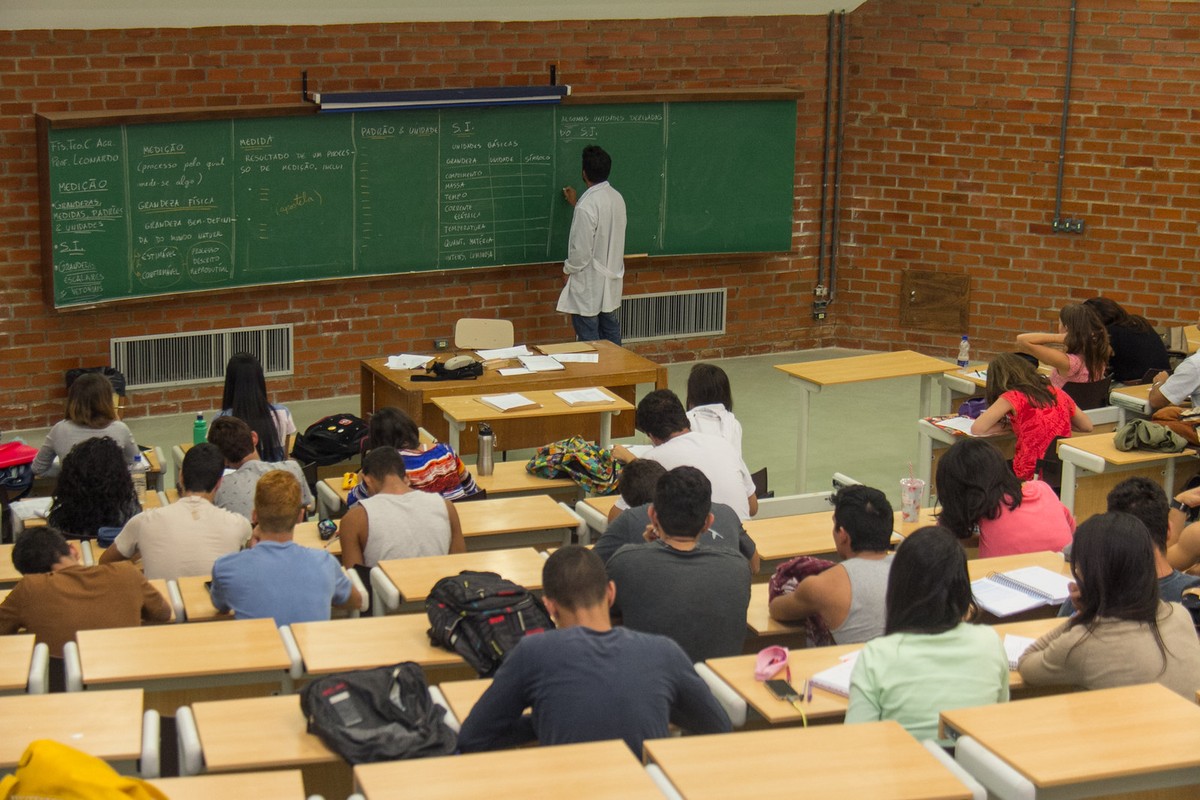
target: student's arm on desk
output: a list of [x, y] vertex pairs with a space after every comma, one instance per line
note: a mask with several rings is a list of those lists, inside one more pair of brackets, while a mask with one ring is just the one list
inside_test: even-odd
[[[140, 586], [143, 598], [141, 612], [142, 621], [167, 622], [172, 618], [172, 609], [166, 598], [138, 572], [137, 576], [140, 580]], [[131, 569], [137, 569], [131, 565]]]
[[339, 526], [339, 537], [341, 545], [341, 563], [344, 568], [349, 569], [365, 563], [363, 554], [368, 538], [368, 517], [366, 512], [360, 504], [354, 504], [342, 519]]
[[454, 504], [449, 501], [443, 501], [446, 503], [451, 531], [449, 550], [449, 554], [465, 553], [467, 549], [458, 514]]
[[1093, 431], [1093, 423], [1086, 413], [1082, 410], [1075, 406], [1071, 419], [1071, 426], [1073, 431], [1085, 433]]
[[679, 646], [672, 642], [673, 649], [671, 670], [678, 673], [679, 677], [675, 692], [675, 698], [670, 710], [669, 720], [687, 732], [695, 734], [724, 733], [732, 731], [732, 724], [726, 712], [717, 701], [710, 689], [696, 672], [688, 657]]
[[464, 753], [494, 749], [528, 742], [535, 738], [531, 719], [523, 715], [524, 709], [530, 706], [529, 685], [521, 646], [512, 650], [496, 674], [493, 682], [476, 703], [467, 718], [462, 723], [458, 738], [459, 749]]
[[615, 459], [623, 464], [627, 464], [637, 459], [637, 457], [623, 445], [615, 445], [612, 449], [612, 454]]
[[819, 614], [830, 628], [836, 627], [842, 623], [847, 609], [843, 610], [841, 619], [833, 620], [830, 613], [834, 604], [830, 601], [837, 592], [838, 581], [845, 583], [848, 589], [848, 576], [845, 570], [838, 565], [815, 575], [807, 577], [800, 581], [793, 592], [776, 598], [769, 605], [770, 617], [778, 621], [787, 622], [799, 621], [814, 614]]
[[1151, 388], [1148, 394], [1148, 402], [1151, 410], [1155, 411], [1172, 404], [1170, 400], [1160, 392], [1161, 385], [1170, 377], [1167, 371], [1161, 371], [1153, 377]]
[[114, 563], [134, 559], [138, 554], [137, 540], [134, 534], [136, 523], [132, 519], [101, 555], [98, 563], [103, 564]]
[[971, 434], [977, 436], [993, 435], [1007, 431], [1009, 427], [1007, 416], [1013, 409], [1011, 403], [1002, 397], [998, 397], [971, 425]]
[[[1185, 571], [1200, 562], [1200, 522], [1187, 524], [1187, 512], [1171, 508], [1169, 515], [1169, 525], [1167, 558], [1173, 568]], [[1200, 505], [1200, 487], [1179, 493], [1173, 499], [1190, 507]]]
[[1016, 342], [1018, 350], [1036, 357], [1039, 361], [1052, 367], [1062, 374], [1066, 374], [1070, 369], [1070, 363], [1067, 354], [1064, 350], [1049, 346], [1053, 344], [1063, 344], [1065, 340], [1065, 334], [1055, 333], [1025, 333], [1017, 335]]
[[328, 557], [327, 562], [329, 566], [336, 574], [332, 602], [334, 608], [354, 610], [362, 606], [362, 597], [338, 563], [337, 559], [330, 554], [326, 553]]
[[748, 497], [749, 513], [751, 517], [756, 516], [758, 509], [758, 505], [756, 493], [751, 493]]
[[1067, 622], [1040, 637], [1027, 649], [1018, 662], [1018, 672], [1028, 685], [1051, 685], [1072, 683], [1075, 676], [1073, 671], [1068, 668], [1066, 662], [1070, 656], [1073, 644], [1078, 642], [1082, 628], [1074, 629], [1068, 633]]

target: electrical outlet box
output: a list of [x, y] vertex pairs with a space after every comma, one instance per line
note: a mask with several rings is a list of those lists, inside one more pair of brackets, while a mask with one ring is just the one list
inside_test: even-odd
[[813, 311], [812, 309], [813, 320], [818, 322], [826, 320], [828, 301], [824, 300], [816, 300], [813, 304]]
[[449, 349], [449, 338], [436, 338], [433, 342], [435, 351], [445, 351]]

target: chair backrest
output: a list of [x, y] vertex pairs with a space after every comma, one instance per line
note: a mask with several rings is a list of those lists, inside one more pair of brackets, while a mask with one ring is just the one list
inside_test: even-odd
[[1062, 388], [1065, 393], [1074, 400], [1080, 410], [1089, 410], [1103, 407], [1109, 405], [1109, 397], [1112, 381], [1111, 376], [1097, 381], [1087, 382], [1068, 382]]
[[514, 345], [514, 330], [512, 322], [508, 320], [464, 318], [457, 321], [455, 327], [454, 344], [457, 349], [489, 349], [510, 347]]

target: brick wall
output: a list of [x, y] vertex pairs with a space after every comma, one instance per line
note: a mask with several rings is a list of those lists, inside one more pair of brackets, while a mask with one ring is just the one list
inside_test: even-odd
[[[553, 310], [561, 285], [561, 271], [550, 265], [354, 280], [343, 283], [254, 289], [73, 312], [48, 311], [41, 292], [34, 111], [89, 111], [296, 102], [302, 68], [321, 91], [446, 87], [544, 82], [551, 62], [576, 92], [784, 85], [806, 92], [799, 116], [796, 255], [662, 258], [630, 268], [627, 293], [727, 286], [730, 290], [728, 335], [719, 339], [646, 344], [635, 348], [651, 357], [676, 360], [694, 355], [729, 356], [811, 346], [821, 341], [795, 300], [811, 297], [814, 224], [822, 103], [825, 19], [789, 17], [590, 22], [385, 24], [339, 26], [78, 31], [0, 31], [0, 336], [6, 356], [0, 364], [0, 408], [7, 428], [48, 424], [62, 415], [62, 372], [73, 366], [106, 363], [109, 337], [280, 322], [296, 325], [296, 374], [292, 382], [272, 381], [273, 396], [283, 401], [358, 393], [357, 360], [365, 357], [430, 347], [432, 336], [449, 334], [459, 316], [490, 312], [512, 319], [523, 342], [569, 339], [570, 325]], [[213, 408], [219, 400], [220, 386], [132, 393], [129, 416]]]

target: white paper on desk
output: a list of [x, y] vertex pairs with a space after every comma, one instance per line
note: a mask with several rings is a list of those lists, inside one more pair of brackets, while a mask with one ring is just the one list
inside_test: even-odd
[[570, 363], [598, 363], [599, 353], [591, 352], [593, 353], [578, 353], [556, 354], [549, 356], [556, 361], [563, 364]]
[[499, 375], [507, 377], [533, 374], [533, 371], [522, 367], [516, 367], [512, 368], [502, 368], [498, 370]]
[[971, 435], [971, 428], [974, 421], [971, 417], [960, 416], [934, 422], [934, 424], [941, 428], [952, 431], [956, 431], [967, 435]]
[[496, 359], [500, 359], [517, 358], [523, 356], [530, 355], [531, 352], [526, 345], [520, 345], [506, 348], [488, 349], [482, 349], [476, 350], [477, 355], [484, 361]]
[[532, 371], [537, 372], [561, 370], [566, 369], [563, 365], [550, 356], [527, 355], [519, 358], [523, 367]]
[[627, 445], [626, 448], [635, 458], [643, 458], [653, 449], [653, 445]]
[[46, 517], [53, 499], [52, 497], [40, 497], [16, 501], [10, 504], [12, 509], [21, 520], [27, 520]]
[[483, 396], [478, 399], [488, 405], [501, 411], [505, 411], [527, 407], [535, 407], [536, 405], [532, 400], [518, 393], [508, 393], [510, 394]]
[[389, 356], [387, 360], [386, 367], [393, 370], [411, 370], [425, 367], [433, 360], [433, 356], [427, 356], [411, 354], [400, 354], [402, 355]]
[[570, 406], [585, 404], [606, 404], [615, 402], [613, 399], [598, 388], [589, 388], [585, 389], [556, 391], [555, 394]]
[[987, 380], [987, 370], [976, 370], [972, 371], [962, 370], [962, 374], [968, 378], [980, 380]]
[[844, 697], [848, 697], [852, 673], [860, 652], [855, 651], [841, 657], [837, 665], [814, 674], [810, 679], [813, 686]]
[[1004, 637], [1003, 646], [1007, 655], [1011, 669], [1016, 669], [1019, 661], [1021, 657], [1030, 646], [1034, 644], [1035, 639], [1031, 637], [1027, 637], [1013, 634], [1006, 634]]

